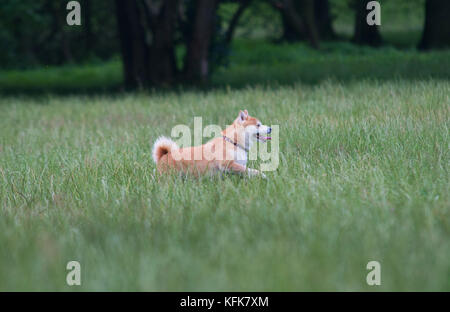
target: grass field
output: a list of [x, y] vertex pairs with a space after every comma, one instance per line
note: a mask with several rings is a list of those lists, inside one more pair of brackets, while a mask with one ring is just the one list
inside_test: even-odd
[[[237, 51], [228, 69], [220, 70], [212, 80], [219, 87], [203, 90], [77, 95], [4, 96], [0, 98], [0, 291], [13, 290], [157, 290], [190, 291], [252, 290], [256, 291], [351, 290], [450, 290], [449, 132], [450, 114], [449, 52], [420, 53], [394, 50], [378, 52], [358, 50], [351, 56], [333, 51], [296, 60], [288, 48], [280, 57], [284, 62], [270, 63], [260, 65], [249, 56], [245, 62], [254, 74], [235, 64], [244, 61]], [[173, 176], [156, 182], [151, 157], [151, 142], [159, 135], [169, 135], [172, 127], [181, 123], [193, 127], [193, 116], [203, 116], [203, 124], [229, 124], [244, 107], [267, 124], [280, 125], [280, 164], [277, 171], [267, 173], [267, 179], [243, 179], [236, 176], [183, 180]], [[366, 284], [366, 265], [371, 259], [381, 262], [382, 286], [370, 287]], [[72, 260], [81, 262], [82, 286], [66, 286], [66, 263]], [[1, 81], [14, 85], [18, 74], [6, 73]], [[253, 78], [247, 87], [235, 88], [228, 82], [245, 83], [245, 77]]]

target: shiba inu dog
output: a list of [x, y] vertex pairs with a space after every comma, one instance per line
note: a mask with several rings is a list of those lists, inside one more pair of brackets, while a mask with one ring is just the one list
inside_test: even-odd
[[253, 176], [260, 176], [265, 178], [265, 176], [261, 171], [247, 167], [248, 152], [252, 145], [255, 141], [265, 142], [272, 138], [267, 136], [272, 131], [271, 127], [264, 125], [256, 118], [249, 116], [247, 110], [239, 111], [239, 115], [233, 123], [221, 132], [222, 136], [215, 138], [200, 146], [181, 148], [172, 140], [166, 137], [159, 137], [154, 144], [152, 154], [157, 167], [158, 172], [162, 173], [170, 171], [174, 171], [197, 176], [204, 174], [210, 174], [220, 172], [231, 172]]

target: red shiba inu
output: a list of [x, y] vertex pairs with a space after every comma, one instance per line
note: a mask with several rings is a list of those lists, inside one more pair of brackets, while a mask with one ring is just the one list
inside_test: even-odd
[[266, 177], [261, 171], [247, 167], [248, 152], [252, 144], [258, 141], [265, 142], [271, 138], [267, 136], [272, 131], [271, 127], [265, 126], [256, 118], [249, 116], [247, 110], [239, 111], [239, 115], [231, 125], [221, 132], [222, 136], [215, 138], [200, 146], [181, 148], [172, 140], [166, 137], [159, 137], [154, 144], [153, 149], [153, 158], [157, 166], [157, 170], [161, 173], [172, 171], [180, 172], [184, 174], [191, 174], [195, 176], [227, 171], [236, 173], [245, 174], [249, 176], [257, 176]]

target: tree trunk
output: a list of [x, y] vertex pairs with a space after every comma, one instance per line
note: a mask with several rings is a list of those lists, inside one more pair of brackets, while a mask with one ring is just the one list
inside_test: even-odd
[[315, 0], [314, 5], [315, 19], [320, 38], [323, 40], [331, 40], [336, 39], [336, 34], [333, 29], [332, 24], [332, 18], [330, 13], [329, 2], [328, 0]]
[[306, 39], [310, 41], [311, 45], [315, 48], [319, 48], [319, 34], [315, 24], [314, 5], [314, 0], [302, 0], [295, 3], [291, 0], [283, 0], [283, 2], [276, 5], [282, 15], [282, 19], [284, 27], [284, 36], [283, 38], [289, 41], [302, 40]]
[[379, 26], [375, 25], [370, 26], [367, 22], [367, 14], [370, 12], [366, 9], [367, 3], [371, 0], [355, 0], [354, 4], [355, 12], [355, 24], [353, 41], [357, 44], [364, 45], [374, 46], [374, 47], [382, 45], [382, 40], [381, 36], [379, 32]]
[[82, 12], [84, 11], [84, 20], [82, 20], [82, 24], [84, 25], [85, 33], [85, 43], [86, 53], [91, 53], [91, 52], [93, 45], [93, 38], [94, 38], [92, 26], [92, 14], [91, 1], [93, 0], [86, 0], [84, 3], [84, 10], [82, 10]]
[[298, 25], [293, 26], [291, 22], [284, 9], [280, 10], [283, 28], [283, 32], [282, 39], [283, 40], [290, 42], [302, 41], [307, 40], [306, 32], [304, 28], [303, 22], [299, 23], [296, 24]]
[[425, 22], [424, 29], [421, 41], [419, 45], [419, 49], [426, 50], [435, 48], [439, 49], [440, 48], [450, 47], [450, 0], [427, 0], [425, 6]]
[[55, 22], [55, 25], [58, 30], [56, 34], [60, 42], [61, 48], [59, 56], [59, 61], [61, 64], [73, 62], [73, 59], [70, 46], [70, 40], [68, 40], [64, 27], [66, 24], [66, 11], [65, 4], [58, 2], [52, 2], [50, 5], [50, 10]]
[[225, 34], [225, 41], [228, 45], [230, 44], [234, 34], [235, 30], [240, 18], [245, 10], [250, 4], [252, 0], [241, 0], [238, 8], [230, 21], [228, 28]]
[[125, 86], [128, 88], [135, 88], [147, 85], [149, 78], [149, 48], [146, 43], [146, 35], [145, 30], [142, 24], [139, 9], [136, 0], [116, 0], [115, 3], [119, 34], [120, 39], [124, 73]]
[[300, 6], [300, 14], [304, 22], [306, 33], [311, 44], [314, 48], [319, 49], [319, 34], [318, 30], [316, 26], [315, 18], [314, 5], [314, 0], [303, 0], [299, 2]]
[[184, 72], [186, 81], [193, 82], [206, 82], [208, 77], [210, 68], [209, 59], [209, 50], [212, 36], [214, 32], [215, 22], [215, 14], [217, 6], [217, 0], [196, 0], [195, 7], [195, 13], [192, 30], [190, 33], [190, 37], [187, 46], [187, 51], [184, 66]]
[[[174, 36], [177, 19], [177, 14], [178, 0], [165, 0], [159, 10], [152, 13], [150, 8], [147, 6], [148, 13], [151, 14], [150, 19], [150, 25], [152, 25], [152, 43], [150, 47], [150, 82], [155, 85], [169, 85], [173, 83], [177, 72], [175, 54]], [[148, 0], [146, 4], [150, 4]]]

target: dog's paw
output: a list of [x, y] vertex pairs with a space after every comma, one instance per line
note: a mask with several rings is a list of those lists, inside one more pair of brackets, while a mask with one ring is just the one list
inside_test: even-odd
[[247, 173], [249, 177], [253, 177], [257, 175], [258, 175], [258, 173], [259, 171], [255, 169], [251, 168], [247, 168]]
[[266, 179], [266, 175], [262, 172], [256, 169], [248, 168], [247, 171], [248, 171], [248, 175], [251, 177], [259, 176], [265, 179]]

